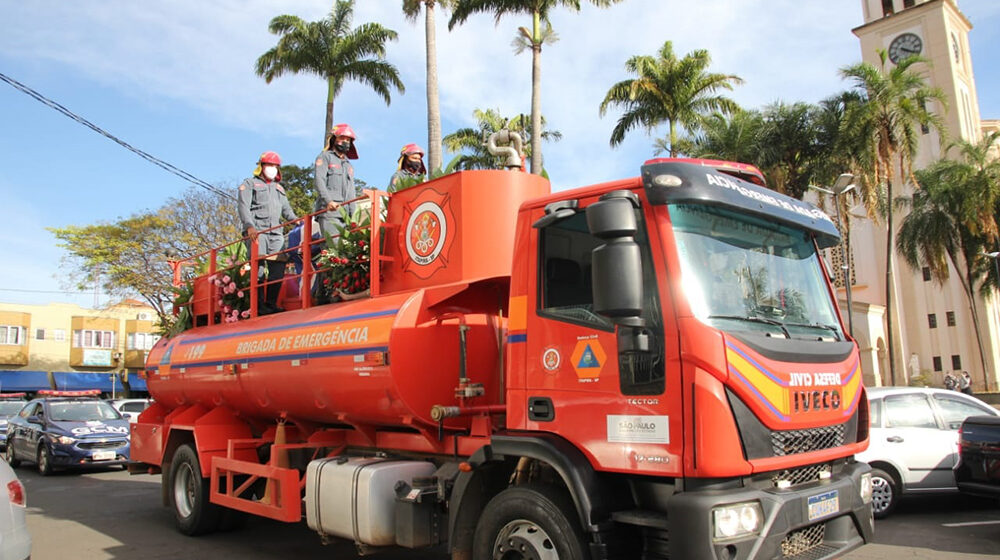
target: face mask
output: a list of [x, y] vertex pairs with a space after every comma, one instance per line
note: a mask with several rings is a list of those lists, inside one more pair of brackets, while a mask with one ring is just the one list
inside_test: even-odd
[[264, 167], [263, 172], [264, 177], [268, 180], [274, 180], [278, 173], [277, 168], [272, 166]]
[[417, 172], [420, 168], [420, 161], [404, 160], [404, 168], [411, 172]]
[[343, 142], [337, 142], [334, 146], [336, 150], [341, 153], [347, 153], [350, 149], [351, 145], [350, 141], [345, 141]]

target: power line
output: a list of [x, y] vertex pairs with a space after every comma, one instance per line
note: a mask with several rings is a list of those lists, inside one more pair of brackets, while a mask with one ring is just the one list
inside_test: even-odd
[[179, 168], [127, 143], [84, 118], [74, 113], [59, 103], [48, 98], [31, 88], [0, 72], [0, 80], [62, 114], [120, 145], [153, 164], [197, 186], [224, 197], [235, 200], [234, 196], [210, 184]]
[[12, 292], [29, 293], [54, 294], [77, 295], [92, 295], [94, 291], [76, 291], [54, 290], [23, 289], [13, 288], [0, 288], [0, 291]]

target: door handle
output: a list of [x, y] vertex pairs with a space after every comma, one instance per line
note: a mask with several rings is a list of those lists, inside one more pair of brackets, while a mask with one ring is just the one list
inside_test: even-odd
[[886, 441], [896, 443], [900, 443], [904, 441], [904, 440], [905, 439], [900, 436], [890, 436], [886, 438]]

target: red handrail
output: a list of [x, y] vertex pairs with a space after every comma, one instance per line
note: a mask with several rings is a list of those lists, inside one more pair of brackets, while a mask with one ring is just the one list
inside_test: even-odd
[[[330, 210], [324, 209], [258, 232], [258, 235], [277, 230], [283, 232], [285, 227], [303, 224], [299, 245], [285, 248], [270, 254], [258, 256], [258, 240], [246, 237], [183, 259], [169, 261], [173, 271], [173, 283], [176, 288], [187, 282], [192, 282], [192, 296], [188, 302], [173, 307], [175, 316], [184, 307], [189, 307], [193, 322], [197, 320], [194, 310], [197, 303], [207, 302], [208, 311], [207, 321], [209, 325], [217, 324], [219, 293], [210, 287], [208, 295], [198, 296], [194, 288], [200, 280], [211, 287], [209, 280], [221, 273], [231, 273], [235, 277], [243, 266], [249, 265], [250, 283], [249, 289], [250, 317], [258, 317], [258, 288], [264, 288], [276, 282], [283, 282], [285, 278], [300, 278], [300, 300], [303, 309], [313, 307], [311, 284], [315, 275], [331, 269], [327, 267], [316, 269], [313, 265], [314, 246], [323, 240], [313, 240], [312, 219]], [[382, 218], [383, 201], [391, 194], [384, 191], [366, 189], [363, 195], [343, 203], [348, 204], [369, 200], [370, 204], [369, 279], [368, 284], [372, 296], [380, 294], [381, 260], [380, 233], [384, 226]], [[259, 283], [257, 270], [261, 260], [279, 258], [283, 255], [302, 250], [302, 272], [284, 276], [282, 280], [269, 280]], [[249, 243], [249, 259], [229, 263], [223, 268], [219, 268], [218, 253], [240, 243]], [[184, 279], [183, 269], [204, 267], [207, 263], [207, 272]], [[337, 238], [340, 234], [328, 234], [332, 238]], [[349, 231], [359, 231], [359, 226]]]

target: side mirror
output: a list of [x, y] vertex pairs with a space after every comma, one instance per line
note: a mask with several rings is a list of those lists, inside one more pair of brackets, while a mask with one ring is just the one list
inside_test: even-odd
[[642, 262], [640, 250], [634, 239], [637, 229], [634, 210], [638, 205], [637, 197], [631, 191], [614, 191], [603, 196], [600, 200], [586, 208], [587, 223], [591, 234], [607, 242], [592, 251], [594, 311], [608, 317], [617, 323], [635, 325], [642, 323], [638, 319], [642, 314], [643, 286]]
[[43, 423], [42, 419], [39, 416], [35, 415], [31, 415], [33, 416], [29, 416], [26, 420], [28, 423], [42, 425]]

